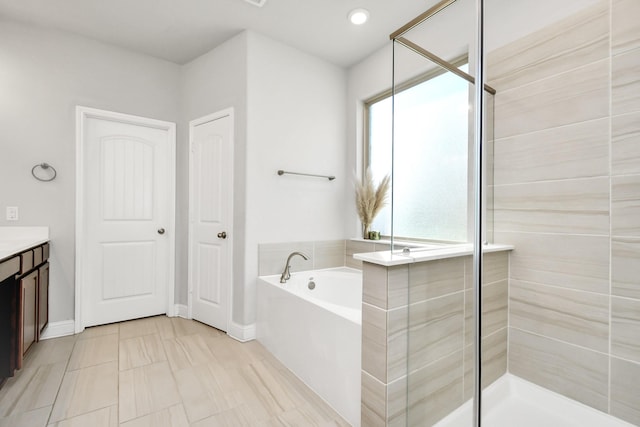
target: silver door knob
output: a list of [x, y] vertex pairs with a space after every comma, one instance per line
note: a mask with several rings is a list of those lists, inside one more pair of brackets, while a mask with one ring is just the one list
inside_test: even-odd
[[218, 232], [217, 237], [221, 239], [226, 239], [227, 235], [224, 231], [219, 233]]
[[158, 234], [163, 235], [165, 233], [165, 229], [163, 228], [161, 228], [157, 230]]

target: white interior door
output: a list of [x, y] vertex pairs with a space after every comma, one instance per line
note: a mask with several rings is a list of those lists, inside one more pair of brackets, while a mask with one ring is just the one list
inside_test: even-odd
[[79, 247], [81, 308], [82, 327], [108, 323], [165, 313], [173, 302], [173, 257], [175, 153], [175, 124], [113, 113], [79, 109], [81, 166], [78, 179], [82, 174], [80, 227], [81, 243]]
[[232, 235], [233, 171], [233, 120], [232, 109], [190, 122], [190, 228], [189, 261], [189, 281], [191, 317], [224, 331], [228, 330], [230, 308]]

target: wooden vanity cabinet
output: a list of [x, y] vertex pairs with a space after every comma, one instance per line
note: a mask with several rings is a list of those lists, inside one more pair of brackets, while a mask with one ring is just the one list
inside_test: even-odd
[[[35, 270], [20, 279], [21, 308], [22, 312], [21, 325], [22, 337], [20, 349], [20, 359], [24, 356], [33, 343], [36, 342], [38, 336], [37, 332], [38, 322], [38, 292], [39, 288], [38, 279], [38, 270]], [[21, 359], [18, 368], [22, 366]]]
[[11, 257], [0, 262], [0, 386], [4, 379], [13, 375], [15, 369], [21, 369], [23, 365], [23, 360], [26, 353], [40, 338], [42, 332], [48, 323], [49, 275], [49, 244], [45, 243], [23, 251]]
[[20, 314], [19, 303], [18, 283], [16, 281], [16, 277], [20, 269], [20, 258], [17, 256], [12, 258], [5, 260], [0, 263], [0, 384], [2, 384], [3, 379], [12, 375], [17, 366], [17, 357], [19, 345], [19, 337], [17, 331], [19, 327], [19, 318]]
[[46, 262], [40, 266], [38, 270], [38, 295], [37, 301], [38, 310], [37, 339], [39, 342], [41, 333], [48, 323], [48, 301], [49, 279], [49, 262]]

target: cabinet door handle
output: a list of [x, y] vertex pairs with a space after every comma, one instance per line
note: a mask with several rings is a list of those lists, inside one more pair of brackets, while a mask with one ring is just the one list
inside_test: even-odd
[[158, 234], [163, 235], [165, 233], [165, 229], [163, 228], [161, 228], [157, 230]]
[[218, 232], [217, 237], [221, 239], [226, 239], [227, 235], [225, 231], [219, 233]]

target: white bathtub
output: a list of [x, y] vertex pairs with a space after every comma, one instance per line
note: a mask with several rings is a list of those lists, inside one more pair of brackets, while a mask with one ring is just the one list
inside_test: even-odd
[[[285, 284], [279, 283], [280, 275], [260, 276], [257, 285], [257, 339], [277, 358], [330, 405], [354, 427], [360, 427], [361, 338], [362, 273], [358, 270], [343, 267], [331, 269], [291, 273], [291, 279]], [[309, 289], [309, 281], [316, 285], [313, 290]]]

